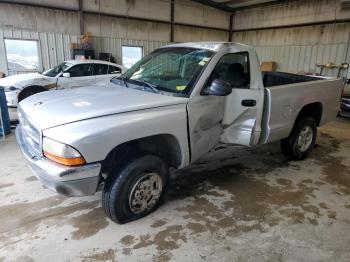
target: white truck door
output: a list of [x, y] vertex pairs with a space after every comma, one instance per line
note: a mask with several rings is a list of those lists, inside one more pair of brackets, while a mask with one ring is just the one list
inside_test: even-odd
[[264, 92], [260, 68], [256, 54], [253, 52], [235, 52], [223, 55], [214, 69], [212, 79], [220, 79], [229, 83], [232, 88], [232, 93], [226, 97], [223, 116], [222, 125], [223, 130], [220, 139], [222, 143], [238, 144], [248, 146], [257, 144], [261, 133], [261, 121], [264, 104]]
[[87, 86], [95, 84], [96, 80], [95, 74], [94, 76], [93, 73], [93, 64], [91, 63], [81, 63], [83, 64], [78, 64], [73, 66], [66, 71], [65, 72], [70, 74], [70, 77], [64, 77], [63, 74], [59, 77], [57, 83], [57, 89], [70, 88]]

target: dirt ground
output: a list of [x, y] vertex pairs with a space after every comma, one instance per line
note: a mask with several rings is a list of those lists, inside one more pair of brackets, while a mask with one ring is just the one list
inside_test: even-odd
[[350, 261], [350, 119], [340, 118], [320, 129], [316, 147], [308, 159], [297, 162], [289, 162], [280, 154], [279, 143], [251, 148], [244, 148], [235, 146], [219, 147], [192, 167], [172, 175], [172, 182], [166, 202], [155, 212], [143, 219], [123, 225], [115, 224], [105, 217], [100, 203], [101, 191], [92, 197], [68, 198], [53, 193], [42, 187], [25, 163], [12, 135], [0, 144], [0, 261], [205, 261]]

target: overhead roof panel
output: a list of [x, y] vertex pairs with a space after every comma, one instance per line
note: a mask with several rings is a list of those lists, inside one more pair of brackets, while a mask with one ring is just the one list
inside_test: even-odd
[[193, 1], [216, 8], [227, 11], [234, 11], [235, 9], [242, 8], [257, 6], [276, 2], [286, 1], [284, 0], [193, 0]]

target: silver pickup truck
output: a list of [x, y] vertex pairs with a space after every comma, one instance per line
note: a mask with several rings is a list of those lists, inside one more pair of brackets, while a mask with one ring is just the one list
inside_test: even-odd
[[314, 147], [318, 127], [335, 118], [338, 112], [343, 85], [341, 80], [333, 80], [276, 72], [261, 72], [258, 58], [254, 49], [245, 45], [233, 43], [202, 42], [169, 45], [156, 50], [138, 62], [123, 75], [112, 80], [108, 87], [90, 88], [44, 92], [22, 100], [18, 109], [20, 122], [16, 134], [18, 143], [38, 179], [48, 188], [66, 196], [80, 196], [94, 194], [101, 183], [104, 183], [102, 198], [103, 207], [108, 217], [117, 222], [122, 223], [145, 216], [157, 208], [165, 194], [170, 170], [182, 168], [191, 164], [220, 143], [225, 143], [252, 146], [280, 140], [282, 152], [290, 159], [299, 160], [304, 159]]

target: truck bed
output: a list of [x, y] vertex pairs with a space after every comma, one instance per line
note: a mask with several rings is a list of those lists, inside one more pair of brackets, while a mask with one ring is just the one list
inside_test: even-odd
[[263, 81], [264, 87], [271, 87], [283, 85], [299, 83], [313, 81], [321, 80], [325, 79], [323, 78], [312, 76], [301, 75], [282, 72], [263, 72]]
[[260, 143], [266, 143], [276, 141], [286, 137], [290, 134], [297, 116], [304, 106], [309, 104], [316, 103], [321, 107], [321, 118], [319, 126], [334, 119], [339, 111], [339, 105], [343, 84], [341, 79], [328, 79], [316, 77], [277, 72], [268, 73], [263, 73], [263, 80], [265, 87], [264, 110], [262, 124], [262, 134], [260, 138]]

